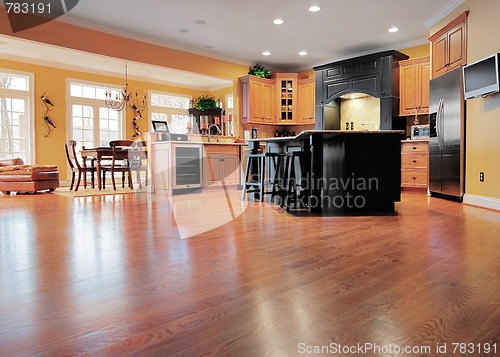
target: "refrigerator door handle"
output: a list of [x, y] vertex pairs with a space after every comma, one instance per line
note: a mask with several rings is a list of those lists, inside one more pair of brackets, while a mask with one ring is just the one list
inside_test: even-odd
[[436, 116], [436, 132], [438, 141], [438, 145], [440, 149], [442, 149], [441, 142], [441, 137], [442, 133], [441, 128], [441, 109], [443, 101], [443, 99], [442, 97], [439, 101]]
[[444, 142], [445, 140], [444, 135], [445, 129], [444, 124], [445, 106], [445, 100], [443, 97], [441, 105], [440, 125], [441, 126], [440, 131], [441, 135], [440, 136], [441, 145], [441, 149], [444, 149]]

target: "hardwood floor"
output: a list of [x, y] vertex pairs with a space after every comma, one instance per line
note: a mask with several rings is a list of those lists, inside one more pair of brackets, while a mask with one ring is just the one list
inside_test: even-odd
[[[405, 192], [393, 216], [295, 217], [272, 205], [250, 202], [247, 207], [239, 199], [240, 192], [209, 191], [203, 194], [178, 196], [172, 202], [160, 195], [136, 194], [110, 196], [71, 198], [49, 194], [0, 196], [0, 356], [296, 356], [304, 355], [372, 356], [479, 356], [500, 353], [500, 213], [425, 196], [421, 193]], [[189, 216], [200, 234], [183, 233], [176, 225], [177, 221], [189, 222]], [[454, 343], [474, 343], [474, 353], [467, 354], [454, 351]], [[206, 225], [211, 230], [203, 232], [203, 221], [210, 222], [227, 214], [230, 201], [230, 220], [222, 219], [220, 225]], [[428, 347], [430, 351], [398, 352], [406, 347]], [[359, 345], [376, 349], [352, 350]], [[491, 345], [489, 354], [483, 350]]]

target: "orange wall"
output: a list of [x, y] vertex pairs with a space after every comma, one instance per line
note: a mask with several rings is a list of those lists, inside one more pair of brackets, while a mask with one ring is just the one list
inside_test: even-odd
[[222, 79], [233, 80], [248, 73], [248, 66], [181, 51], [149, 43], [143, 42], [80, 27], [57, 21], [51, 21], [36, 27], [15, 33], [11, 30], [5, 9], [0, 6], [0, 33], [11, 36], [54, 45], [72, 49], [150, 64], [203, 74]]
[[[466, 195], [482, 198], [484, 202], [496, 202], [496, 207], [500, 207], [500, 166], [499, 162], [500, 150], [500, 142], [499, 138], [500, 128], [500, 93], [483, 98], [472, 99], [466, 101]], [[471, 63], [494, 53], [500, 52], [500, 23], [497, 18], [500, 13], [500, 0], [466, 0], [465, 2], [432, 28], [430, 34], [434, 33], [465, 11], [469, 11], [468, 20], [467, 55], [467, 62]], [[479, 171], [485, 172], [485, 182], [479, 182]]]
[[[53, 164], [58, 166], [62, 180], [67, 178], [67, 163], [64, 151], [64, 144], [67, 139], [67, 132], [66, 79], [70, 78], [107, 84], [124, 85], [123, 79], [50, 67], [30, 64], [0, 59], [0, 68], [29, 72], [34, 73], [35, 77], [35, 109], [34, 113], [35, 117], [36, 163], [45, 164]], [[209, 94], [209, 92], [131, 80], [128, 80], [130, 88], [137, 88], [139, 92], [147, 90], [155, 90], [190, 95], [194, 98], [200, 95]], [[47, 130], [43, 120], [45, 106], [39, 97], [44, 93], [54, 104], [48, 115], [57, 127], [46, 137]], [[134, 133], [132, 126], [133, 115], [131, 110], [126, 110], [126, 139]], [[146, 109], [138, 123], [142, 132], [150, 131], [148, 113]]]
[[430, 44], [422, 44], [422, 45], [406, 48], [397, 51], [404, 53], [410, 57], [410, 59], [415, 58], [427, 56], [431, 55], [430, 54]]

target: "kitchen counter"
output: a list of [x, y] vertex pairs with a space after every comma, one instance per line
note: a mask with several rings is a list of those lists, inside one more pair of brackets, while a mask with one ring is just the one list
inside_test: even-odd
[[310, 166], [304, 177], [298, 177], [297, 182], [305, 183], [308, 193], [307, 204], [309, 213], [348, 213], [393, 212], [395, 207], [394, 203], [400, 201], [401, 195], [401, 141], [404, 137], [404, 131], [393, 130], [375, 131], [310, 130], [306, 130], [294, 137], [261, 138], [249, 140], [249, 148], [256, 153], [261, 142], [266, 144], [266, 152], [290, 152], [296, 150], [303, 150], [309, 152]]

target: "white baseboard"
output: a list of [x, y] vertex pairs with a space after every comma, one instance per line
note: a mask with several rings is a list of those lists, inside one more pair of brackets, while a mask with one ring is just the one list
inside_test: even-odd
[[500, 199], [493, 198], [489, 197], [480, 196], [469, 194], [464, 194], [463, 199], [463, 203], [471, 205], [500, 211]]

